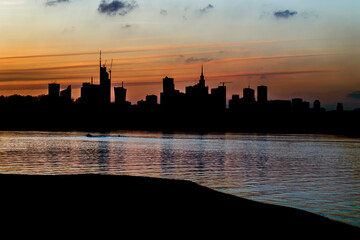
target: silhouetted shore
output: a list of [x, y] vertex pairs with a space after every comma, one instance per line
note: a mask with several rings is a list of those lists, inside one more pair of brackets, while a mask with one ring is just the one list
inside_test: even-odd
[[254, 133], [283, 133], [294, 134], [298, 133], [309, 134], [331, 134], [344, 135], [356, 137], [360, 137], [360, 111], [299, 112], [233, 112], [229, 110], [221, 112], [213, 112], [205, 110], [194, 112], [188, 111], [172, 112], [166, 111], [159, 107], [144, 109], [135, 108], [125, 109], [114, 104], [89, 106], [78, 104], [52, 106], [48, 105], [28, 105], [5, 105], [1, 107], [0, 130], [14, 131], [18, 130], [61, 131], [100, 131], [135, 130], [177, 132], [231, 132]]
[[0, 175], [2, 193], [1, 204], [4, 210], [3, 219], [7, 220], [4, 229], [11, 227], [33, 231], [38, 228], [49, 230], [54, 234], [63, 234], [68, 231], [74, 230], [80, 236], [91, 236], [95, 234], [121, 234], [130, 232], [135, 235], [158, 236], [169, 234], [170, 239], [181, 235], [186, 236], [247, 236], [266, 237], [275, 236], [281, 238], [305, 236], [317, 237], [338, 236], [343, 238], [360, 236], [360, 228], [338, 222], [307, 212], [286, 207], [260, 203], [218, 192], [187, 181], [158, 179], [143, 177], [92, 175], [57, 176]]

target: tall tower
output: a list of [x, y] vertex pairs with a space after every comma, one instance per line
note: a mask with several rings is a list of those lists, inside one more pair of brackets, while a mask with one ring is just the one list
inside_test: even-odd
[[107, 69], [105, 65], [103, 66], [101, 66], [101, 50], [100, 53], [100, 84], [102, 91], [101, 91], [102, 96], [101, 98], [104, 104], [105, 103], [110, 103], [111, 99], [111, 80], [107, 71]]
[[249, 88], [244, 88], [243, 91], [243, 99], [247, 102], [254, 102], [255, 100], [254, 93], [255, 91], [253, 89]]
[[266, 103], [268, 99], [267, 86], [258, 86], [257, 89], [257, 101], [260, 103]]
[[163, 92], [166, 93], [173, 93], [175, 89], [174, 80], [173, 78], [169, 78], [166, 76], [163, 80]]
[[200, 81], [199, 82], [200, 86], [205, 87], [205, 81], [203, 69], [203, 64], [201, 68], [201, 72]]
[[49, 97], [53, 98], [57, 98], [60, 97], [60, 84], [54, 83], [52, 83], [48, 85], [48, 93]]

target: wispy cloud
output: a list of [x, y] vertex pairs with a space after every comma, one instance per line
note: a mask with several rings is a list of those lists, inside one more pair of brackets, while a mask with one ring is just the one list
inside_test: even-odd
[[91, 52], [83, 52], [73, 53], [55, 54], [48, 54], [30, 55], [10, 56], [4, 57], [0, 57], [0, 60], [4, 60], [21, 59], [39, 58], [56, 57], [61, 57], [72, 56], [76, 56], [89, 55], [98, 54], [98, 52], [93, 51]]
[[[116, 53], [133, 52], [154, 51], [183, 49], [202, 48], [219, 48], [241, 46], [253, 45], [270, 44], [277, 44], [286, 42], [301, 41], [303, 40], [274, 40], [272, 41], [264, 41], [246, 42], [224, 43], [195, 44], [193, 45], [168, 45], [170, 46], [164, 45], [155, 46], [135, 47], [127, 47], [116, 49], [111, 50], [103, 51], [103, 53]], [[0, 61], [3, 60], [21, 59], [34, 58], [60, 57], [73, 56], [90, 55], [94, 55], [99, 54], [99, 51], [91, 51], [87, 52], [68, 53], [60, 54], [50, 54], [28, 55], [10, 56], [6, 56], [0, 57]]]
[[68, 0], [50, 0], [50, 1], [48, 0], [45, 4], [45, 5], [50, 6], [54, 6], [60, 3], [67, 3], [70, 1]]
[[207, 76], [207, 78], [231, 78], [250, 77], [257, 77], [255, 76], [262, 78], [269, 76], [289, 75], [308, 74], [319, 74], [326, 73], [339, 72], [339, 70], [337, 69], [307, 69], [303, 70], [283, 71], [262, 72], [255, 72], [241, 73], [229, 74], [219, 75]]
[[102, 0], [98, 7], [98, 12], [104, 14], [106, 14], [110, 16], [120, 15], [123, 16], [127, 14], [135, 8], [139, 6], [138, 5], [136, 1], [131, 1], [131, 2], [115, 0], [109, 3], [104, 0]]
[[131, 28], [131, 24], [127, 24], [122, 27], [124, 29]]
[[198, 10], [201, 14], [203, 14], [207, 13], [213, 9], [214, 7], [214, 5], [210, 4], [207, 5], [207, 6], [203, 8]]
[[184, 61], [187, 63], [204, 62], [208, 62], [214, 60], [210, 58], [199, 58], [191, 57], [187, 59]]
[[297, 11], [283, 10], [285, 11], [278, 11], [274, 12], [274, 16], [279, 19], [281, 18], [285, 19], [295, 16], [297, 13]]
[[360, 100], [360, 91], [356, 91], [354, 92], [350, 93], [346, 96], [349, 98]]
[[163, 9], [160, 11], [160, 15], [165, 16], [169, 15], [168, 14], [168, 11]]
[[241, 58], [231, 58], [215, 60], [212, 60], [211, 63], [224, 63], [241, 61], [245, 61], [264, 60], [285, 59], [294, 58], [313, 57], [323, 57], [335, 55], [336, 54], [295, 54], [293, 55], [284, 55], [266, 56], [247, 57]]

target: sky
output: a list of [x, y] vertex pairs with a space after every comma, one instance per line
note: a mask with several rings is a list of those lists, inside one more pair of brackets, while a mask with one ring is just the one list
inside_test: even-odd
[[159, 96], [162, 89], [162, 79], [166, 76], [175, 78], [175, 88], [185, 93], [185, 86], [193, 85], [199, 80], [202, 63], [206, 82], [209, 88], [215, 88], [226, 81], [228, 100], [234, 94], [242, 94], [242, 89], [249, 86], [255, 89], [259, 84], [268, 86], [270, 100], [301, 98], [311, 103], [318, 99], [326, 109], [334, 109], [337, 102], [343, 102], [345, 109], [360, 108], [360, 1], [356, 0], [155, 0], [0, 0], [0, 95], [8, 96], [15, 94], [39, 96], [47, 93], [48, 84], [54, 82], [61, 84], [61, 89], [72, 86], [74, 99], [80, 98], [80, 89], [83, 82], [90, 82], [92, 76], [95, 84], [99, 82], [99, 52], [102, 51], [103, 62], [110, 68], [112, 59], [112, 87], [120, 86], [123, 81], [127, 90], [127, 100], [134, 104], [151, 93]]

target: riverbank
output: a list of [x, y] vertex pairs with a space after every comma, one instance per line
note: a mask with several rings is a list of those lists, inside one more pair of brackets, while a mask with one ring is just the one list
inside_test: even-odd
[[1, 111], [4, 117], [0, 118], [0, 130], [5, 131], [66, 131], [103, 132], [127, 130], [134, 131], [190, 132], [215, 132], [258, 133], [305, 134], [329, 134], [360, 137], [360, 129], [358, 123], [360, 119], [360, 110], [346, 111], [314, 111], [310, 109], [306, 111], [297, 111], [289, 109], [285, 111], [264, 111], [252, 109], [235, 110], [225, 109], [218, 111], [214, 109], [198, 109], [194, 111], [181, 108], [170, 109], [164, 108], [159, 105], [149, 108], [143, 108], [136, 105], [131, 108], [124, 108], [120, 105], [114, 104], [99, 105], [69, 104], [12, 104], [0, 104]]
[[286, 238], [290, 233], [292, 237], [305, 236], [342, 236], [342, 240], [349, 236], [360, 236], [360, 228], [338, 222], [307, 212], [291, 208], [261, 203], [218, 192], [187, 181], [158, 179], [154, 178], [122, 176], [94, 175], [49, 176], [0, 175], [2, 197], [1, 206], [7, 211], [3, 218], [8, 219], [7, 223], [15, 222], [20, 230], [24, 226], [30, 229], [38, 228], [47, 229], [60, 233], [72, 229], [89, 234], [100, 231], [120, 233], [132, 229], [133, 234], [139, 234], [145, 231], [149, 234], [160, 235], [170, 230], [174, 235], [170, 239], [178, 234], [197, 234], [210, 236], [214, 234], [226, 235], [251, 234], [258, 236], [274, 236]]

